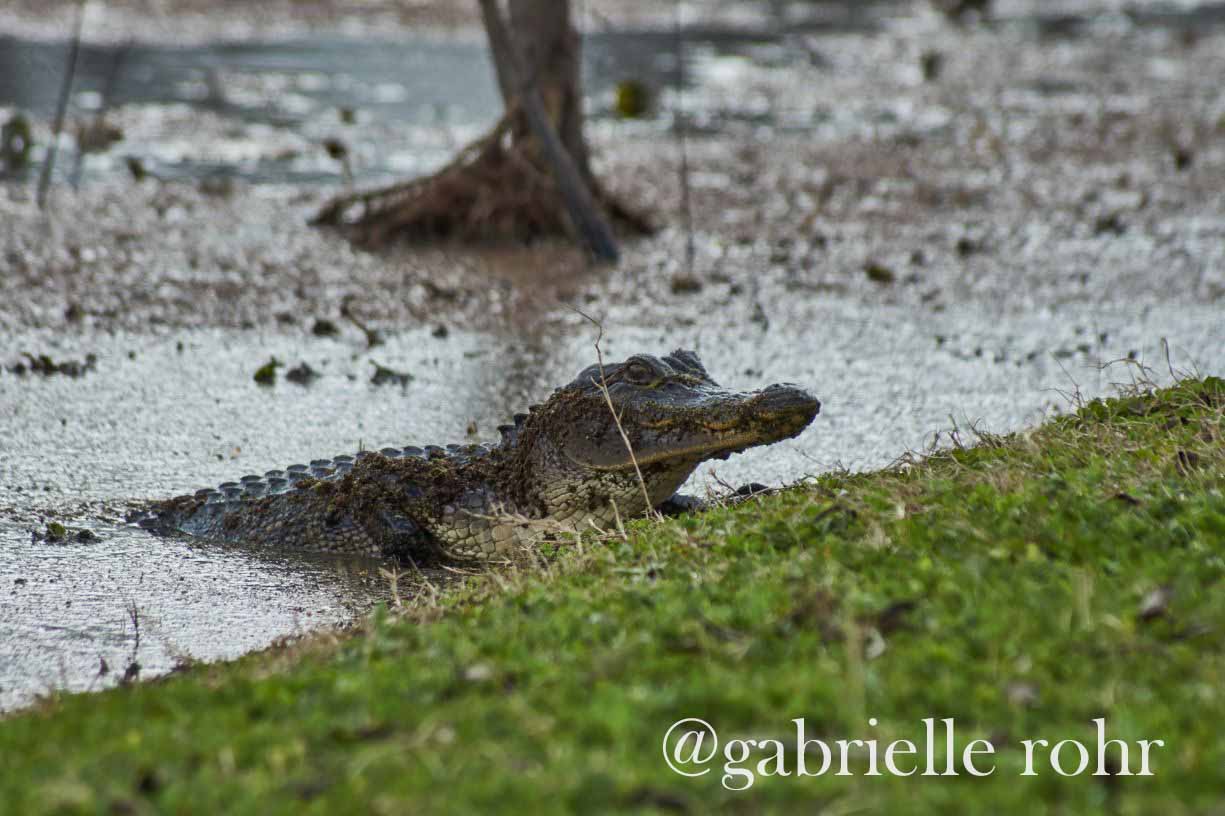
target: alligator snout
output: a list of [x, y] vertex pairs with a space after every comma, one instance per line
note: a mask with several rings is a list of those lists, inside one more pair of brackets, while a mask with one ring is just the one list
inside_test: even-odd
[[821, 403], [806, 390], [794, 384], [783, 383], [771, 385], [759, 392], [754, 401], [756, 409], [772, 414], [781, 413], [805, 417], [805, 425], [813, 419], [820, 411]]

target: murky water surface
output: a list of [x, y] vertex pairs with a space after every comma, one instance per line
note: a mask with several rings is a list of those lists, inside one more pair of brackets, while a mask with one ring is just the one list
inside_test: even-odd
[[[939, 429], [1015, 430], [1138, 375], [1166, 382], [1171, 370], [1225, 373], [1225, 323], [1219, 303], [1223, 222], [1203, 190], [1180, 179], [1214, 182], [1221, 142], [1205, 129], [1193, 176], [1174, 176], [1138, 135], [1134, 167], [1118, 172], [1115, 154], [1079, 152], [1080, 123], [1054, 129], [1063, 109], [1109, 117], [1145, 108], [1140, 89], [1116, 95], [1090, 55], [1047, 42], [1143, 24], [1199, 34], [1219, 22], [1220, 7], [1210, 5], [1089, 21], [1075, 17], [1002, 21], [1047, 49], [1016, 47], [1032, 79], [975, 105], [1011, 116], [996, 135], [918, 77], [918, 55], [905, 56], [866, 19], [829, 34], [807, 28], [776, 35], [696, 34], [688, 39], [686, 114], [693, 125], [694, 201], [706, 219], [698, 243], [701, 294], [677, 294], [679, 238], [667, 230], [612, 272], [575, 276], [574, 291], [552, 302], [583, 302], [603, 318], [605, 358], [694, 348], [721, 384], [743, 390], [787, 380], [810, 387], [825, 407], [800, 438], [702, 467], [687, 489], [700, 493], [721, 483], [787, 483], [834, 468], [874, 468], [930, 443]], [[530, 317], [511, 314], [526, 302], [503, 289], [532, 290], [531, 275], [501, 279], [472, 301], [491, 305], [488, 314], [440, 337], [417, 267], [334, 249], [338, 239], [284, 229], [264, 210], [204, 205], [166, 185], [164, 213], [154, 213], [161, 193], [133, 195], [132, 229], [157, 236], [152, 245], [94, 253], [117, 217], [110, 209], [63, 259], [18, 196], [4, 203], [15, 227], [2, 262], [23, 265], [6, 291], [35, 305], [5, 312], [0, 367], [27, 351], [60, 361], [97, 355], [96, 368], [79, 377], [0, 374], [0, 711], [23, 705], [45, 690], [104, 688], [136, 661], [147, 678], [185, 661], [229, 658], [287, 635], [349, 620], [387, 593], [377, 564], [160, 539], [121, 521], [136, 504], [294, 463], [370, 447], [493, 440], [496, 426], [594, 362], [593, 327], [573, 311], [536, 304]], [[325, 137], [345, 140], [359, 181], [428, 171], [493, 119], [498, 106], [482, 47], [475, 43], [320, 40], [166, 48], [138, 45], [85, 47], [73, 105], [80, 118], [103, 106], [125, 140], [81, 162], [82, 185], [127, 183], [125, 159], [138, 158], [163, 179], [235, 176], [250, 182], [336, 182], [341, 170], [318, 146]], [[593, 130], [605, 145], [667, 131], [669, 116], [613, 126], [611, 84], [626, 75], [667, 87], [675, 67], [667, 36], [603, 34], [588, 43]], [[44, 135], [64, 47], [0, 37], [0, 107], [27, 109]], [[392, 297], [414, 317], [384, 309], [386, 344], [367, 350], [348, 325], [337, 340], [311, 336], [307, 311], [361, 288], [358, 304], [372, 311]], [[757, 129], [812, 135], [811, 167], [786, 167], [785, 193], [769, 192], [756, 152], [773, 150]], [[304, 361], [322, 375], [311, 385], [256, 386], [252, 373], [272, 356], [292, 367]], [[981, 155], [1007, 140], [1028, 153], [1046, 132], [1069, 141], [1013, 168]], [[1156, 95], [1180, 74], [1159, 41], [1135, 84]], [[99, 539], [56, 544], [34, 539], [49, 520], [92, 531]], [[898, 280], [885, 286], [864, 276], [879, 247]], [[404, 387], [370, 383], [376, 363], [413, 375]], [[224, 262], [197, 250], [220, 242], [251, 254]], [[87, 313], [68, 331], [61, 317], [69, 300]], [[67, 136], [59, 180], [78, 174]], [[281, 330], [257, 328], [282, 309], [295, 312]], [[1205, 121], [1220, 111], [1203, 93], [1194, 112]], [[715, 139], [729, 128], [744, 139], [741, 151]], [[88, 277], [123, 254], [117, 277]], [[882, 94], [862, 93], [861, 69], [870, 71]], [[760, 200], [726, 202], [759, 186], [768, 189]], [[938, 170], [902, 156], [920, 148]], [[256, 328], [182, 328], [214, 321]], [[815, 75], [838, 106], [811, 92]], [[1118, 149], [1105, 123], [1096, 144]], [[317, 296], [267, 294], [294, 285]], [[167, 303], [206, 315], [194, 324]]]
[[[495, 336], [453, 333], [443, 341], [424, 331], [403, 333], [370, 352], [335, 341], [229, 332], [95, 338], [83, 343], [28, 336], [13, 338], [16, 347], [47, 348], [64, 359], [97, 353], [97, 369], [78, 379], [0, 376], [0, 632], [0, 707], [12, 707], [49, 688], [93, 688], [112, 681], [134, 657], [147, 675], [167, 671], [184, 658], [208, 660], [234, 656], [284, 635], [348, 619], [387, 591], [375, 564], [210, 546], [158, 538], [119, 521], [133, 500], [170, 496], [239, 476], [369, 446], [464, 442], [471, 422], [482, 439], [496, 438], [495, 425], [569, 379], [594, 357], [591, 332], [577, 324], [564, 333], [519, 343]], [[714, 376], [725, 386], [748, 389], [789, 380], [809, 386], [825, 403], [821, 416], [800, 438], [703, 467], [687, 489], [701, 493], [716, 481], [785, 483], [838, 466], [862, 468], [884, 465], [906, 450], [925, 447], [936, 429], [974, 426], [997, 432], [1033, 425], [1052, 410], [1067, 409], [1069, 393], [1099, 394], [1132, 377], [1126, 364], [1100, 368], [1107, 361], [1134, 356], [1167, 378], [1163, 338], [1178, 366], [1225, 372], [1225, 328], [1216, 309], [1151, 309], [1144, 312], [1058, 312], [984, 322], [980, 313], [948, 314], [917, 323], [904, 312], [795, 302], [777, 305], [775, 326], [765, 332], [752, 323], [718, 325], [694, 331], [651, 329], [624, 316], [610, 320], [602, 347], [611, 360], [640, 351], [662, 353], [679, 346], [697, 349]], [[268, 389], [252, 382], [253, 368], [270, 354], [294, 364], [305, 360], [323, 376], [307, 388], [283, 381]], [[54, 544], [31, 539], [47, 518], [96, 532], [98, 542]], [[372, 360], [414, 375], [408, 386], [371, 386]], [[103, 659], [112, 673], [97, 676]]]

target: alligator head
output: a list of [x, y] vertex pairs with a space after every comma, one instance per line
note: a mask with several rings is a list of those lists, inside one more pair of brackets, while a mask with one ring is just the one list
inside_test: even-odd
[[[637, 514], [668, 499], [701, 462], [797, 436], [819, 412], [820, 402], [795, 384], [777, 384], [754, 392], [733, 392], [723, 389], [710, 377], [694, 352], [679, 350], [667, 356], [636, 355], [623, 362], [590, 366], [522, 421], [516, 441], [531, 464], [519, 471], [532, 483], [527, 490], [541, 498], [551, 516], [574, 516], [584, 509], [599, 517], [598, 503], [612, 497], [622, 515]], [[560, 502], [574, 506], [572, 512], [557, 506]]]

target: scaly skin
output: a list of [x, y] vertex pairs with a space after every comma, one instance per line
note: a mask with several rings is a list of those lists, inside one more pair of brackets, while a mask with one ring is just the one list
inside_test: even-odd
[[[300, 465], [157, 503], [133, 521], [157, 532], [181, 532], [206, 540], [419, 559], [423, 556], [487, 559], [500, 557], [550, 531], [583, 529], [593, 523], [603, 527], [665, 503], [701, 462], [795, 436], [808, 426], [819, 411], [819, 402], [800, 388], [786, 383], [747, 393], [727, 392], [711, 379], [693, 352], [678, 351], [662, 358], [639, 354], [621, 363], [592, 366], [529, 413], [515, 416], [515, 425], [501, 426], [502, 440], [497, 446], [387, 449]], [[611, 400], [630, 445], [626, 446], [608, 405]]]

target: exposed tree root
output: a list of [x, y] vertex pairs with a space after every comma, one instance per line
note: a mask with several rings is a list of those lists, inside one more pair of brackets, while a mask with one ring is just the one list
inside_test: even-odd
[[[532, 140], [513, 135], [521, 131], [513, 111], [497, 123], [490, 132], [462, 149], [454, 160], [432, 175], [371, 190], [337, 196], [312, 219], [312, 224], [338, 226], [354, 243], [377, 248], [396, 240], [447, 240], [463, 242], [511, 241], [528, 242], [543, 237], [573, 234], [573, 228], [553, 178], [537, 157]], [[605, 192], [590, 178], [591, 194], [617, 227], [634, 234], [648, 234], [654, 231], [652, 223]]]

